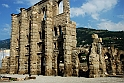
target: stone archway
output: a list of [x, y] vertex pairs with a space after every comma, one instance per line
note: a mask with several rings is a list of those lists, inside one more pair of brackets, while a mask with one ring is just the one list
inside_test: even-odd
[[71, 75], [75, 76], [88, 77], [88, 56], [89, 52], [86, 48], [80, 47], [82, 48], [77, 48], [73, 50], [72, 55], [72, 64], [73, 74]]
[[88, 61], [87, 54], [83, 53], [79, 53], [78, 55], [79, 63], [79, 72], [78, 73], [79, 77], [88, 77], [89, 76], [88, 73]]
[[124, 72], [124, 54], [121, 54], [120, 57], [120, 59], [122, 67], [121, 66], [122, 69], [123, 74]]
[[108, 52], [104, 54], [106, 66], [106, 70], [108, 74], [111, 74], [112, 72], [111, 60], [111, 56]]

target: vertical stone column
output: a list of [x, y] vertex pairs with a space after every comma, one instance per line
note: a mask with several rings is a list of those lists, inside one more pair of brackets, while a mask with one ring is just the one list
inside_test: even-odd
[[101, 43], [102, 43], [102, 38], [98, 38], [98, 35], [96, 34], [94, 34], [92, 35], [93, 41], [91, 49], [91, 52], [89, 56], [89, 77], [95, 78], [96, 77], [103, 77], [107, 75], [106, 70], [106, 66], [105, 61], [104, 54]]
[[54, 10], [53, 16], [54, 16], [58, 15], [59, 11], [58, 2], [54, 0], [53, 1], [53, 5], [54, 3], [53, 8], [53, 12]]
[[46, 59], [45, 64], [45, 75], [48, 76], [52, 75], [52, 64], [53, 50], [53, 36], [52, 27], [53, 29], [52, 20], [52, 11], [53, 13], [52, 8], [52, 2], [49, 1], [48, 5], [47, 3], [47, 7], [46, 11], [47, 9], [46, 14], [47, 15], [46, 18], [47, 16], [45, 23], [46, 28], [45, 29], [45, 61]]
[[18, 39], [16, 39], [18, 28], [19, 30], [18, 25], [18, 18], [16, 14], [11, 14], [11, 18], [12, 22], [11, 27], [12, 25], [11, 34], [11, 39], [10, 52], [10, 74], [12, 74], [16, 72], [15, 68], [16, 70], [16, 62], [15, 58], [16, 54], [16, 47], [17, 45], [16, 40]]
[[100, 68], [99, 72], [100, 71], [99, 73], [100, 77], [105, 77], [107, 75], [106, 70], [106, 65], [104, 55], [102, 49], [103, 51], [103, 48], [101, 44], [102, 42], [102, 38], [99, 38], [98, 47], [99, 60], [100, 61], [99, 68], [100, 66], [99, 70]]
[[31, 10], [32, 8], [32, 14], [31, 18], [32, 16], [31, 29], [31, 36], [30, 49], [30, 74], [37, 74], [38, 69], [37, 68], [37, 62], [38, 58], [37, 53], [38, 52], [37, 49], [37, 38], [39, 34], [38, 31], [38, 20], [37, 22], [38, 16], [38, 10], [37, 12], [38, 9], [37, 4], [36, 6], [32, 6]]
[[120, 59], [121, 51], [118, 52], [117, 63], [117, 72], [118, 74], [122, 74], [123, 70], [122, 69], [122, 65]]
[[19, 32], [20, 36], [20, 42], [19, 51], [20, 49], [19, 56], [20, 54], [19, 59], [19, 65], [20, 63], [19, 70], [19, 74], [25, 74], [25, 53], [26, 55], [25, 51], [26, 39], [26, 35], [27, 21], [27, 17], [26, 19], [27, 15], [26, 9], [22, 8], [20, 9], [21, 11], [21, 18], [20, 16], [21, 20], [20, 33]]
[[11, 57], [7, 56], [3, 58], [2, 61], [2, 69], [1, 67], [2, 71], [0, 73], [6, 74], [9, 73], [9, 68], [10, 58]]
[[70, 22], [70, 4], [69, 0], [63, 0], [63, 4], [64, 8], [63, 6], [63, 12], [64, 12], [66, 16], [65, 16], [67, 20], [67, 22]]
[[58, 74], [58, 68], [57, 63], [58, 65], [57, 60], [59, 52], [55, 50], [54, 53], [52, 61], [53, 59], [52, 63], [53, 61], [53, 75], [57, 76]]
[[72, 50], [71, 43], [72, 45], [72, 37], [70, 33], [71, 33], [71, 29], [69, 28], [69, 24], [65, 24], [67, 25], [64, 27], [63, 37], [64, 41], [63, 45], [64, 53], [64, 69], [65, 67], [64, 75], [67, 76], [72, 76], [72, 62], [71, 58]]
[[117, 48], [116, 50], [113, 46], [112, 48], [112, 64], [111, 62], [112, 66], [112, 74], [115, 75], [116, 75], [116, 68], [117, 58], [116, 60], [117, 54]]
[[99, 54], [97, 53], [98, 49], [97, 51], [98, 47], [97, 48], [98, 39], [98, 35], [96, 34], [94, 34], [92, 35], [93, 41], [91, 49], [91, 52], [89, 56], [89, 77], [94, 78], [95, 77], [99, 77]]
[[71, 29], [72, 43], [73, 44], [71, 44], [73, 48], [76, 48], [77, 43], [76, 36], [76, 23], [72, 21], [72, 24], [70, 25]]

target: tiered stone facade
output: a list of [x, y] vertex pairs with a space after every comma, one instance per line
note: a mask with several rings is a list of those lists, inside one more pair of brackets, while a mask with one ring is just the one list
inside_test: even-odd
[[[23, 8], [20, 9], [21, 12], [18, 14], [11, 14], [12, 18], [12, 24], [10, 56], [3, 59], [2, 66], [2, 73], [19, 74], [27, 74], [31, 75], [33, 74], [50, 76], [52, 75], [59, 76], [57, 75], [64, 76], [76, 76], [97, 77], [103, 77], [109, 74], [113, 74], [114, 75], [123, 73], [124, 65], [124, 51], [120, 51], [117, 49], [113, 47], [108, 48], [104, 47], [103, 48], [101, 44], [102, 42], [102, 38], [98, 38], [98, 34], [93, 34], [92, 37], [93, 37], [93, 41], [92, 46], [87, 48], [83, 47], [76, 47], [76, 23], [70, 20], [70, 7], [69, 0], [42, 0], [34, 5], [27, 9]], [[63, 2], [63, 13], [59, 13], [59, 8], [60, 2]]]
[[[12, 14], [12, 31], [11, 47], [10, 66], [10, 73], [27, 74], [25, 73], [34, 74], [40, 74], [51, 75], [55, 74], [58, 75], [59, 70], [60, 58], [64, 59], [62, 61], [62, 62], [64, 65], [64, 71], [65, 71], [64, 75], [66, 76], [70, 76], [72, 75], [71, 56], [72, 48], [76, 47], [76, 23], [71, 21], [70, 20], [70, 7], [69, 0], [41, 0], [43, 1], [41, 1], [37, 3], [33, 6], [27, 9], [23, 8], [19, 9], [21, 10], [21, 13], [17, 14]], [[59, 14], [59, 3], [63, 1], [63, 13]]]

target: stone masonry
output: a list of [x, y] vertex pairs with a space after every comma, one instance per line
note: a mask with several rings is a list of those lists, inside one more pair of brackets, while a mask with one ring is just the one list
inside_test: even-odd
[[90, 73], [89, 77], [94, 77], [92, 78], [96, 77], [100, 77], [101, 75], [101, 77], [106, 76], [104, 75], [106, 71], [103, 69], [106, 69], [105, 60], [103, 55], [102, 57], [102, 47], [101, 42], [102, 44], [102, 38], [98, 38], [98, 35], [96, 34], [94, 34], [92, 35], [93, 41], [91, 49], [91, 52], [89, 56], [89, 73]]
[[[20, 9], [21, 13], [17, 14], [12, 14], [12, 28], [11, 43], [11, 47], [10, 66], [10, 73], [27, 74], [37, 74], [54, 75], [52, 74], [58, 75], [59, 69], [60, 57], [62, 60], [63, 58], [62, 62], [64, 65], [64, 71], [65, 71], [64, 75], [67, 76], [71, 76], [72, 74], [71, 69], [72, 71], [71, 62], [71, 56], [72, 48], [75, 47], [76, 47], [76, 23], [71, 21], [70, 20], [70, 7], [69, 0], [42, 0], [39, 2], [27, 9], [23, 8]], [[63, 4], [63, 13], [59, 14], [59, 5], [61, 1]]]
[[[92, 34], [93, 42], [90, 47], [76, 47], [76, 23], [70, 20], [70, 5], [69, 0], [41, 0], [41, 1], [32, 6], [27, 9], [23, 8], [20, 9], [20, 13], [18, 14], [11, 14], [12, 25], [11, 34], [11, 36], [10, 57], [5, 57], [2, 61], [2, 69], [0, 73], [21, 74], [37, 75], [41, 75], [52, 76], [50, 75], [59, 76], [82, 76], [95, 78], [96, 77], [103, 77], [109, 75], [113, 75], [120, 74], [124, 73], [124, 51], [118, 49], [113, 47], [103, 47], [102, 44], [102, 38], [99, 38], [97, 34]], [[59, 12], [60, 4], [61, 3], [63, 3], [63, 12], [61, 13]]]

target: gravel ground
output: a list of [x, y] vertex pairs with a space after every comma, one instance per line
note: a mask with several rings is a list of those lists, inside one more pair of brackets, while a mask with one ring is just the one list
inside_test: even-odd
[[[40, 75], [40, 76], [35, 75], [31, 75], [36, 77], [37, 78], [33, 80], [19, 81], [4, 82], [0, 82], [1, 83], [124, 83], [124, 78], [114, 77], [105, 77], [95, 78], [91, 78], [77, 77], [66, 77], [52, 76], [44, 76]], [[13, 75], [5, 74], [1, 76], [15, 77], [18, 78], [24, 78], [29, 75], [19, 75], [15, 74]]]

